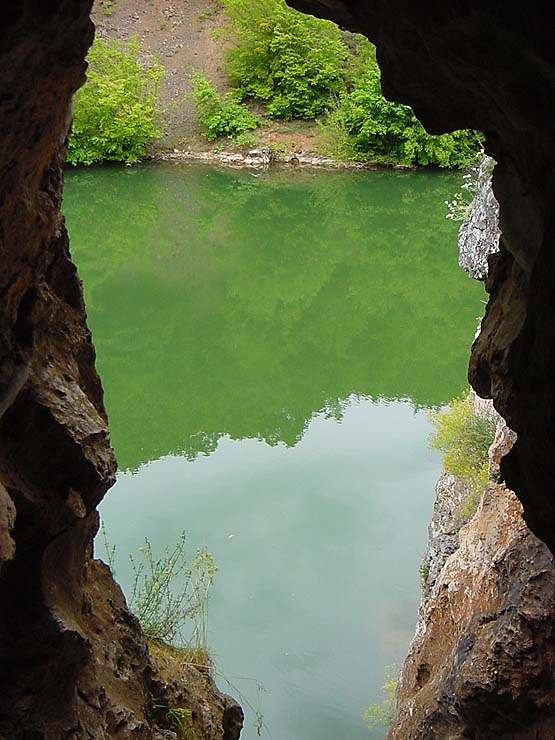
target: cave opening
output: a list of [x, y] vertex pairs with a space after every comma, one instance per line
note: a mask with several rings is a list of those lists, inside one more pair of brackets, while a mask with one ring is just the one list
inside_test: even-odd
[[[115, 465], [109, 446], [102, 395], [78, 280], [69, 257], [67, 236], [60, 216], [62, 152], [59, 147], [67, 135], [69, 100], [83, 79], [85, 54], [92, 37], [88, 2], [45, 3], [31, 0], [5, 12], [0, 51], [2, 151], [1, 247], [3, 267], [0, 286], [3, 308], [0, 327], [1, 451], [0, 524], [2, 701], [0, 731], [7, 737], [75, 737], [153, 736], [149, 716], [152, 692], [162, 691], [154, 679], [144, 641], [107, 572], [90, 560], [90, 544], [97, 524], [96, 506], [113, 481]], [[473, 350], [470, 379], [481, 394], [494, 397], [496, 407], [518, 433], [518, 442], [502, 464], [502, 472], [523, 503], [526, 520], [537, 535], [553, 548], [553, 510], [549, 462], [552, 456], [552, 367], [554, 354], [552, 305], [553, 171], [553, 54], [547, 3], [529, 8], [452, 4], [448, 9], [431, 2], [415, 9], [399, 1], [395, 13], [381, 2], [300, 2], [296, 5], [366, 33], [377, 43], [388, 94], [411, 104], [429, 129], [439, 131], [470, 126], [486, 131], [486, 149], [498, 162], [494, 184], [501, 208], [502, 251], [493, 262], [488, 286], [491, 296], [482, 333]], [[534, 618], [546, 627], [540, 647], [547, 662], [536, 668], [533, 691], [524, 696], [485, 686], [478, 695], [443, 695], [444, 704], [475, 737], [491, 737], [492, 727], [501, 737], [549, 737], [553, 723], [549, 625], [553, 612], [549, 599]], [[475, 646], [475, 634], [457, 645], [457, 664], [463, 665]], [[549, 577], [541, 568], [537, 577], [546, 581], [543, 591], [548, 595]], [[529, 556], [536, 562], [548, 562], [536, 549]], [[502, 723], [509, 706], [513, 714], [508, 725]], [[126, 675], [125, 696], [121, 696], [121, 675]], [[424, 719], [429, 738], [435, 727]], [[424, 693], [432, 682], [420, 680]]]

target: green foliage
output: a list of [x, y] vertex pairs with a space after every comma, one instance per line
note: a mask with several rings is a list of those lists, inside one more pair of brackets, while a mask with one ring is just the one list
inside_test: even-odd
[[257, 145], [258, 140], [257, 140], [256, 136], [248, 132], [244, 132], [234, 137], [234, 144], [242, 148], [251, 148]]
[[382, 687], [382, 691], [385, 696], [381, 703], [371, 704], [362, 715], [370, 730], [378, 727], [389, 726], [393, 719], [395, 708], [395, 696], [397, 688], [399, 670], [398, 666], [395, 664], [386, 667], [385, 676], [385, 681]]
[[196, 740], [197, 736], [194, 727], [192, 710], [187, 707], [171, 707], [167, 705], [158, 703], [154, 703], [152, 708], [157, 716], [158, 722], [171, 731], [176, 736], [177, 740]]
[[334, 24], [295, 11], [288, 7], [283, 0], [224, 0], [224, 6], [235, 33], [235, 46], [228, 51], [227, 72], [242, 99], [250, 98], [263, 102], [270, 117], [312, 119], [330, 106], [332, 93], [338, 93], [342, 86], [343, 68], [347, 52], [339, 30]]
[[419, 570], [420, 574], [420, 580], [423, 585], [427, 583], [430, 573], [430, 569], [429, 565], [421, 565]]
[[465, 481], [471, 491], [463, 507], [463, 512], [468, 518], [474, 512], [484, 488], [488, 481], [488, 450], [495, 437], [496, 424], [494, 420], [476, 414], [470, 397], [466, 396], [452, 400], [447, 409], [432, 412], [430, 417], [435, 430], [430, 439], [430, 445], [444, 454], [443, 462], [445, 470]]
[[462, 131], [436, 136], [428, 134], [408, 106], [385, 100], [381, 90], [380, 72], [376, 62], [374, 50], [368, 50], [363, 45], [352, 79], [352, 90], [344, 89], [338, 96], [326, 122], [339, 146], [339, 154], [352, 158], [370, 158], [381, 163], [398, 163], [404, 165], [438, 165], [442, 167], [467, 167], [482, 146], [482, 135], [472, 131]]
[[374, 47], [364, 38], [341, 32], [334, 24], [299, 13], [288, 7], [283, 0], [222, 0], [233, 29], [233, 47], [228, 51], [227, 70], [231, 82], [242, 99], [250, 98], [262, 102], [271, 117], [312, 119], [329, 110], [324, 132], [336, 156], [370, 159], [385, 163], [399, 163], [405, 165], [438, 165], [442, 167], [466, 167], [481, 147], [482, 137], [476, 132], [462, 131], [436, 136], [427, 133], [408, 106], [389, 102], [383, 97]]
[[[176, 646], [193, 645], [188, 651], [193, 657], [192, 662], [206, 662], [202, 657], [207, 655], [207, 629], [209, 592], [217, 569], [212, 556], [205, 548], [197, 549], [192, 566], [188, 567], [185, 549], [185, 534], [181, 533], [179, 540], [173, 549], [166, 548], [160, 558], [155, 558], [149, 540], [145, 538], [145, 544], [141, 551], [142, 561], [138, 562], [130, 555], [134, 576], [133, 588], [129, 601], [130, 609], [137, 615], [146, 636]], [[191, 619], [194, 623], [192, 641], [185, 640], [184, 633], [185, 626]]]
[[233, 136], [240, 135], [247, 131], [256, 129], [262, 123], [257, 116], [249, 111], [247, 107], [239, 102], [236, 92], [228, 92], [224, 96], [220, 96], [212, 84], [199, 73], [195, 73], [192, 78], [192, 92], [198, 120], [204, 130], [204, 134], [208, 141], [212, 141], [222, 135]]
[[158, 62], [152, 60], [146, 69], [141, 62], [141, 47], [137, 40], [122, 42], [115, 39], [104, 40], [97, 36], [88, 56], [89, 67], [86, 84], [75, 94], [73, 130], [68, 149], [68, 161], [74, 164], [90, 164], [105, 160], [134, 162], [146, 154], [148, 144], [161, 134], [157, 107], [158, 93], [163, 77], [163, 69]]

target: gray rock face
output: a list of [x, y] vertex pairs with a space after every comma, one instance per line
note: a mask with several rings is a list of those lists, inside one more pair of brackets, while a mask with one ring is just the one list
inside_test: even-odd
[[[421, 565], [421, 583], [422, 597], [420, 611], [422, 616], [431, 592], [447, 560], [459, 548], [459, 534], [462, 527], [468, 522], [469, 516], [466, 510], [465, 503], [472, 491], [464, 480], [443, 470], [436, 486], [436, 495], [433, 516], [428, 529], [428, 541]], [[493, 421], [496, 425], [495, 439], [488, 451], [490, 463], [489, 468], [492, 478], [499, 473], [499, 462], [501, 457], [509, 452], [516, 437], [493, 407], [491, 400], [480, 398], [471, 390], [469, 397], [476, 416]]]
[[420, 568], [422, 597], [420, 609], [422, 613], [438, 577], [442, 570], [447, 558], [459, 548], [459, 532], [465, 521], [462, 512], [463, 503], [469, 492], [467, 485], [460, 479], [443, 470], [436, 486], [436, 495], [433, 516], [428, 529], [428, 540], [427, 545]]
[[488, 272], [488, 256], [499, 251], [500, 230], [499, 225], [499, 207], [492, 188], [492, 174], [495, 161], [485, 154], [481, 161], [472, 171], [471, 177], [475, 177], [475, 194], [468, 213], [459, 230], [458, 240], [459, 250], [459, 265], [473, 278], [484, 281]]
[[550, 740], [555, 737], [554, 625], [555, 593], [555, 559], [546, 546], [531, 533], [522, 519], [522, 508], [513, 493], [501, 485], [489, 484], [476, 514], [458, 533], [458, 548], [446, 558], [442, 568], [422, 605], [416, 633], [399, 678], [396, 715], [387, 737], [392, 740]]

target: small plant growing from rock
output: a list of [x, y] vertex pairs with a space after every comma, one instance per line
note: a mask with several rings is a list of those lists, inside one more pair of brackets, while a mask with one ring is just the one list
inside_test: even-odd
[[384, 683], [382, 687], [382, 691], [385, 696], [381, 703], [371, 704], [362, 715], [370, 730], [379, 727], [386, 727], [390, 725], [393, 719], [395, 708], [395, 696], [397, 688], [399, 669], [397, 663], [386, 667]]
[[178, 740], [196, 740], [197, 736], [194, 728], [192, 716], [192, 710], [188, 708], [175, 707], [171, 707], [161, 704], [154, 704], [153, 709], [162, 712], [166, 715], [165, 720], [169, 729], [174, 733]]
[[469, 493], [462, 506], [462, 512], [466, 519], [470, 518], [476, 509], [484, 489], [489, 480], [488, 469], [488, 450], [495, 437], [496, 421], [492, 418], [476, 413], [471, 398], [466, 395], [452, 400], [447, 408], [432, 412], [430, 418], [435, 430], [430, 438], [430, 446], [444, 453], [443, 464], [445, 470], [463, 480], [468, 487]]
[[[147, 639], [158, 640], [183, 650], [185, 661], [201, 668], [209, 666], [207, 638], [208, 608], [209, 593], [217, 570], [213, 557], [205, 548], [198, 548], [191, 566], [188, 565], [185, 549], [186, 536], [183, 532], [173, 549], [166, 547], [161, 557], [155, 557], [149, 540], [145, 537], [145, 543], [141, 550], [141, 561], [130, 556], [134, 575], [133, 585], [129, 603], [131, 610], [137, 615]], [[186, 638], [186, 628], [191, 622], [193, 627], [188, 630], [191, 634], [190, 640]]]
[[447, 211], [446, 218], [457, 222], [461, 222], [468, 218], [476, 192], [478, 180], [478, 174], [483, 154], [483, 151], [475, 158], [468, 171], [463, 175], [462, 180], [461, 190], [455, 194], [451, 200], [444, 202], [447, 207]]

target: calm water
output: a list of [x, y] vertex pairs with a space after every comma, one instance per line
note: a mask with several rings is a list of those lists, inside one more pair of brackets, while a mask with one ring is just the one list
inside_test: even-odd
[[[137, 552], [146, 535], [159, 553], [186, 529], [191, 550], [205, 543], [220, 567], [210, 607], [210, 642], [219, 666], [256, 708], [259, 703], [273, 740], [370, 740], [384, 736], [380, 729], [369, 733], [359, 716], [368, 703], [380, 701], [385, 666], [402, 660], [413, 632], [418, 602], [418, 568], [441, 461], [427, 446], [427, 408], [443, 404], [465, 388], [468, 349], [481, 308], [482, 291], [457, 268], [454, 224], [444, 218], [444, 203], [459, 187], [458, 175], [431, 173], [254, 173], [193, 166], [152, 165], [67, 172], [65, 207], [74, 255], [81, 271], [120, 471], [116, 486], [101, 507], [108, 535], [119, 551], [117, 574], [125, 589], [131, 582], [126, 553]], [[244, 739], [256, 738], [249, 709]]]

